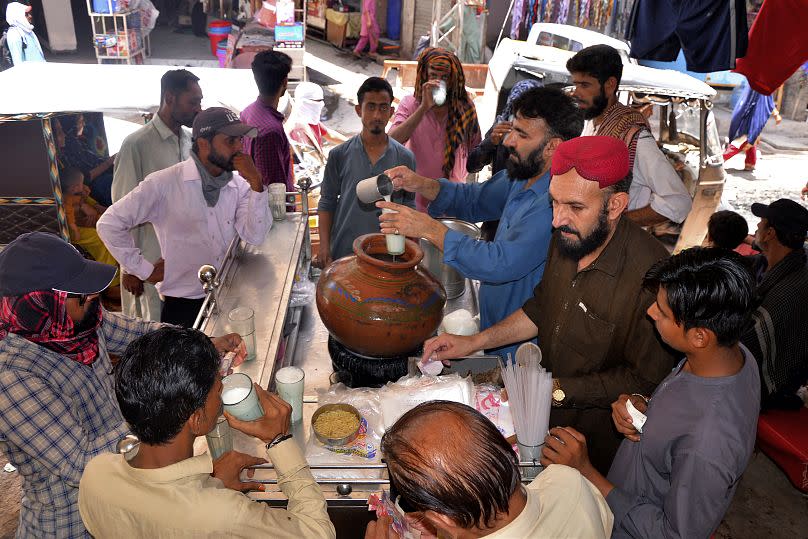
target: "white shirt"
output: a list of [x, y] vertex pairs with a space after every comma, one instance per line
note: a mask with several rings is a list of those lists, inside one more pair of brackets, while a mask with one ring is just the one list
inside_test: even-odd
[[[658, 213], [676, 223], [682, 223], [690, 211], [692, 204], [692, 199], [682, 180], [678, 175], [657, 145], [652, 133], [644, 129], [638, 137], [633, 170], [633, 177], [629, 192], [629, 211], [649, 206]], [[597, 134], [597, 130], [592, 121], [588, 119], [585, 123], [581, 136], [592, 136]]]
[[235, 173], [232, 180], [221, 189], [218, 202], [214, 207], [208, 207], [203, 196], [200, 176], [193, 158], [150, 175], [127, 195], [107, 209], [97, 223], [97, 231], [111, 253], [121, 265], [124, 271], [144, 280], [150, 276], [154, 268], [153, 264], [144, 258], [130, 234], [131, 228], [150, 221], [154, 227], [165, 264], [165, 279], [156, 286], [163, 296], [189, 298], [202, 298], [204, 294], [196, 273], [203, 264], [211, 264], [220, 270], [226, 250], [236, 233], [245, 241], [252, 244], [260, 244], [264, 240], [272, 222], [267, 191], [255, 192], [242, 177]]
[[561, 465], [555, 464], [548, 467], [526, 488], [527, 494], [526, 505], [520, 514], [505, 527], [487, 536], [486, 539], [574, 538], [605, 539], [610, 537], [613, 524], [613, 515], [604, 498], [596, 488], [575, 469]]

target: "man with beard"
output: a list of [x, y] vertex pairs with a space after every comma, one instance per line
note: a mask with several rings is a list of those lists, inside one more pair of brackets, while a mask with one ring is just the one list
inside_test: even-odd
[[[419, 193], [429, 202], [428, 215], [388, 202], [378, 202], [377, 207], [393, 209], [399, 213], [381, 214], [381, 232], [425, 238], [443, 252], [443, 261], [468, 278], [480, 280], [480, 328], [485, 329], [501, 321], [526, 301], [542, 278], [551, 234], [552, 209], [548, 195], [551, 161], [558, 145], [580, 133], [583, 121], [571, 98], [556, 89], [535, 88], [525, 92], [513, 103], [514, 119], [512, 130], [502, 143], [510, 153], [506, 168], [482, 184], [457, 184], [444, 179], [437, 180], [421, 177], [403, 166], [388, 171], [395, 187]], [[492, 242], [478, 241], [447, 227], [433, 217], [452, 216], [468, 222], [501, 220]], [[484, 348], [504, 358], [509, 354], [514, 355], [517, 343], [532, 338], [535, 334], [530, 337]]]
[[692, 205], [692, 199], [682, 181], [657, 145], [646, 119], [639, 111], [620, 103], [617, 94], [623, 70], [622, 60], [617, 50], [607, 45], [596, 45], [583, 49], [567, 61], [566, 67], [571, 74], [575, 88], [572, 94], [587, 121], [582, 136], [598, 135], [615, 137], [623, 141], [629, 149], [629, 166], [633, 173], [633, 180], [629, 189], [628, 217], [642, 226], [656, 225], [669, 220], [675, 223], [683, 223]]
[[[244, 136], [254, 136], [256, 130], [240, 121], [236, 114], [225, 108], [213, 107], [199, 113], [193, 123], [193, 144], [190, 158], [169, 168], [152, 174], [130, 193], [110, 207], [97, 223], [98, 233], [124, 271], [153, 284], [164, 298], [161, 321], [188, 327], [192, 325], [204, 301], [204, 292], [196, 275], [200, 267], [209, 263], [220, 269], [229, 244], [237, 233], [247, 243], [261, 244], [271, 224], [268, 197], [262, 179], [251, 158], [241, 152]], [[129, 230], [145, 223], [154, 225], [163, 258], [155, 264], [148, 261], [135, 245]]]
[[642, 287], [643, 276], [655, 262], [667, 256], [665, 247], [624, 215], [629, 198], [627, 193], [631, 180], [628, 151], [623, 143], [613, 137], [578, 137], [558, 146], [553, 158], [549, 193], [553, 206], [553, 236], [544, 276], [530, 299], [503, 321], [480, 333], [469, 337], [443, 335], [425, 342], [424, 357], [442, 360], [465, 356], [477, 350], [493, 348], [537, 337], [543, 353], [542, 365], [554, 374], [553, 408], [550, 419], [551, 426], [571, 426], [584, 434], [589, 442], [591, 463], [603, 474], [607, 472], [621, 440], [611, 425], [611, 404], [622, 394], [650, 394], [674, 365], [674, 353], [663, 345], [646, 313], [655, 297]]
[[[387, 81], [378, 77], [370, 77], [360, 87], [357, 93], [356, 114], [361, 118], [363, 127], [361, 133], [331, 150], [325, 169], [318, 208], [320, 241], [319, 251], [314, 262], [318, 267], [325, 267], [333, 260], [352, 254], [353, 241], [359, 236], [377, 231], [379, 210], [371, 204], [364, 204], [356, 197], [356, 186], [360, 180], [382, 174], [386, 170], [400, 165], [415, 169], [415, 159], [413, 153], [385, 133], [385, 128], [394, 111], [392, 106], [393, 90]], [[414, 194], [405, 193], [396, 200], [414, 208]]]
[[[184, 69], [167, 71], [161, 78], [161, 104], [156, 114], [150, 122], [124, 139], [115, 162], [111, 193], [113, 202], [117, 202], [132, 190], [151, 173], [168, 168], [188, 158], [191, 145], [190, 133], [182, 127], [191, 127], [196, 116], [201, 109], [202, 91], [194, 74]], [[154, 284], [146, 282], [131, 274], [122, 274], [121, 302], [124, 315], [159, 321], [162, 303]], [[160, 260], [160, 248], [152, 225], [147, 223], [132, 229], [131, 234], [137, 247], [148, 262], [155, 264]]]

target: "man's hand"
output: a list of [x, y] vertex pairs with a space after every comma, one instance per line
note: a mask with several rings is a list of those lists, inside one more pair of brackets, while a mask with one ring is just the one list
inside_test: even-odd
[[562, 464], [577, 469], [582, 473], [592, 466], [589, 460], [586, 441], [585, 437], [578, 431], [570, 427], [556, 427], [551, 429], [546, 437], [540, 461], [543, 466], [548, 466], [552, 464]]
[[154, 284], [156, 284], [164, 280], [164, 261], [162, 258], [155, 262], [153, 270], [151, 274], [147, 279], [147, 282]]
[[[268, 462], [264, 459], [234, 451], [228, 451], [222, 455], [219, 459], [213, 462], [213, 476], [221, 480], [226, 488], [242, 492], [253, 490], [265, 491], [264, 486], [256, 482], [242, 482], [239, 477], [241, 470], [247, 467], [265, 463]], [[247, 470], [247, 476], [251, 479], [254, 474], [254, 470]]]
[[808, 182], [807, 182], [805, 187], [802, 188], [801, 195], [803, 200], [804, 200], [808, 199]]
[[410, 237], [419, 238], [425, 238], [442, 250], [443, 246], [443, 240], [448, 229], [445, 225], [425, 214], [403, 205], [385, 201], [378, 201], [375, 206], [383, 209], [392, 210], [396, 213], [383, 213], [379, 216], [381, 232], [385, 234], [399, 234]]
[[392, 181], [394, 189], [398, 190], [402, 189], [408, 192], [413, 192], [418, 193], [424, 187], [423, 183], [427, 178], [420, 176], [403, 164], [385, 171], [385, 173]]
[[552, 464], [562, 464], [576, 469], [599, 490], [604, 499], [614, 489], [614, 485], [610, 482], [592, 466], [588, 456], [587, 446], [585, 437], [578, 431], [570, 427], [556, 427], [551, 429], [546, 437], [540, 461], [541, 465], [546, 467]]
[[490, 136], [490, 139], [493, 144], [497, 145], [501, 144], [504, 139], [512, 129], [512, 122], [508, 121], [504, 121], [495, 125]]
[[621, 394], [615, 402], [611, 404], [612, 410], [612, 418], [616, 428], [620, 432], [628, 439], [637, 443], [640, 439], [640, 435], [634, 426], [632, 419], [626, 407], [626, 402], [630, 399], [632, 403], [638, 411], [644, 414], [647, 409], [647, 403], [641, 397], [634, 395]]
[[433, 89], [440, 87], [439, 81], [431, 80], [426, 82], [422, 86], [422, 90], [421, 107], [423, 107], [427, 110], [429, 110], [435, 106], [435, 103], [433, 97]]
[[249, 184], [252, 190], [258, 192], [262, 192], [264, 188], [261, 175], [254, 163], [252, 158], [248, 155], [240, 152], [233, 157], [233, 164], [236, 170]]
[[122, 273], [121, 282], [124, 288], [136, 297], [140, 297], [143, 293], [144, 289], [143, 281], [133, 275], [125, 273]]
[[323, 269], [332, 263], [333, 261], [330, 254], [330, 246], [325, 244], [321, 241], [318, 252], [312, 259], [312, 265], [318, 268]]
[[365, 539], [397, 539], [400, 537], [392, 528], [392, 517], [388, 516], [379, 516], [377, 520], [369, 522], [366, 529]]
[[470, 336], [461, 336], [444, 333], [444, 334], [427, 340], [424, 344], [424, 351], [422, 357], [422, 362], [432, 359], [442, 361], [448, 365], [447, 360], [467, 356], [482, 348], [478, 343], [477, 338], [479, 334]]
[[254, 384], [261, 406], [264, 411], [264, 416], [254, 421], [241, 421], [225, 411], [224, 414], [231, 427], [244, 433], [257, 438], [267, 444], [280, 434], [288, 434], [292, 409], [290, 405], [274, 394], [269, 393], [258, 385]]
[[236, 352], [236, 355], [231, 366], [232, 367], [236, 367], [243, 363], [246, 357], [247, 353], [246, 345], [241, 336], [237, 333], [230, 333], [222, 336], [211, 338], [211, 340], [220, 356], [222, 356], [231, 351]]

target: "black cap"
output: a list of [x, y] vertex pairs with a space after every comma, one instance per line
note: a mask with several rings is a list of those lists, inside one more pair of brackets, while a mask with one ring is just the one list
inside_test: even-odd
[[17, 296], [40, 290], [53, 290], [76, 294], [92, 294], [101, 292], [109, 286], [115, 276], [117, 267], [85, 259], [74, 247], [56, 235], [42, 232], [33, 232], [20, 235], [0, 252], [0, 296]]
[[780, 199], [767, 205], [760, 203], [753, 203], [751, 209], [753, 214], [758, 217], [767, 219], [769, 226], [784, 232], [798, 234], [804, 234], [808, 233], [808, 209], [793, 200], [787, 199]]
[[253, 137], [257, 135], [257, 129], [242, 122], [237, 114], [229, 109], [221, 107], [211, 107], [198, 113], [193, 123], [192, 132], [192, 139], [196, 139], [201, 136], [213, 135], [221, 133], [230, 136], [244, 136]]

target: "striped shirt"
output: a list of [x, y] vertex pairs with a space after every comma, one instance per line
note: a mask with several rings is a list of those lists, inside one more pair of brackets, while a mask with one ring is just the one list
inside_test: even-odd
[[0, 446], [22, 477], [23, 495], [17, 537], [88, 537], [78, 510], [78, 486], [85, 464], [95, 455], [114, 450], [117, 442], [128, 432], [115, 397], [109, 354], [121, 355], [130, 341], [161, 325], [125, 317], [121, 314], [104, 311], [99, 334], [99, 358], [90, 366], [86, 366], [14, 334], [10, 334], [0, 341]]

